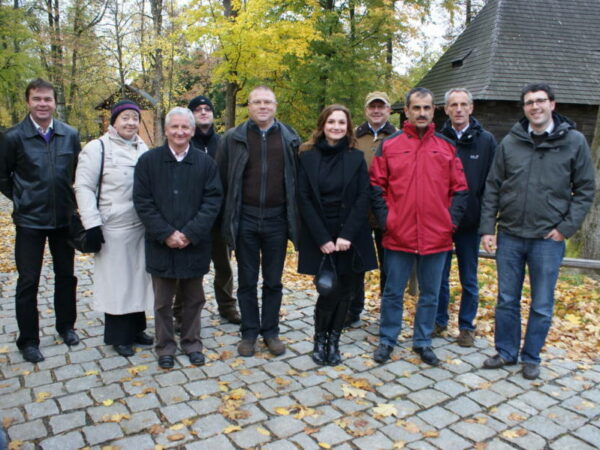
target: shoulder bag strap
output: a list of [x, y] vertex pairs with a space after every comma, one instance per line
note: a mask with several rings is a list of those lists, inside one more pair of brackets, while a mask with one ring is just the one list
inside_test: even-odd
[[101, 145], [101, 162], [97, 194], [97, 206], [99, 206], [102, 184], [103, 174], [105, 154], [105, 150], [104, 143], [101, 138], [99, 141]]

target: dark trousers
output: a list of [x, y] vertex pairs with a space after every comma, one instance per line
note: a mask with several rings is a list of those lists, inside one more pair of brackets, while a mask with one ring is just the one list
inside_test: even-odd
[[146, 329], [146, 319], [145, 312], [135, 312], [131, 313], [118, 315], [109, 314], [105, 313], [105, 319], [104, 340], [105, 344], [112, 345], [131, 345], [134, 343], [135, 337]]
[[[236, 244], [236, 254], [238, 265], [238, 299], [242, 321], [241, 328], [242, 339], [256, 339], [260, 333], [264, 338], [276, 337], [279, 333], [279, 315], [282, 297], [282, 284], [281, 280], [287, 248], [287, 223], [285, 212], [276, 216], [259, 218], [242, 212]], [[262, 268], [262, 307], [259, 313], [257, 288], [259, 272]]]
[[45, 244], [47, 238], [52, 257], [55, 280], [54, 305], [56, 321], [56, 330], [60, 333], [73, 328], [76, 320], [76, 293], [77, 279], [74, 275], [74, 250], [68, 243], [68, 228], [46, 229], [35, 229], [17, 226], [16, 231], [15, 254], [16, 267], [19, 275], [16, 290], [16, 314], [19, 331], [17, 346], [22, 349], [27, 346], [39, 346], [39, 320], [37, 304], [37, 296], [42, 266]]
[[[230, 262], [231, 253], [229, 247], [223, 239], [219, 229], [213, 228], [211, 235], [212, 239], [211, 246], [211, 258], [214, 268], [214, 281], [213, 285], [218, 309], [220, 314], [225, 314], [230, 310], [236, 307], [236, 299], [233, 295], [233, 274]], [[173, 308], [173, 312], [176, 322], [181, 323], [182, 308], [179, 290], [178, 287]]]
[[200, 315], [205, 302], [205, 298], [202, 283], [202, 277], [183, 279], [164, 278], [152, 275], [152, 280], [155, 299], [154, 304], [156, 339], [156, 351], [158, 356], [174, 355], [177, 348], [174, 334], [173, 315], [172, 309], [174, 297], [178, 284], [182, 302], [182, 316], [180, 345], [184, 353], [199, 352], [203, 350], [200, 336], [201, 328]]
[[[361, 282], [355, 282], [356, 290], [350, 294], [351, 299], [348, 311], [348, 315], [357, 319], [364, 309], [365, 296], [364, 291], [365, 277], [365, 273], [363, 272], [359, 275], [361, 279]], [[377, 252], [380, 271], [380, 297], [383, 293], [386, 279], [383, 260], [384, 260], [384, 251], [382, 245], [383, 232], [378, 228], [374, 228], [373, 231]]]
[[319, 295], [315, 307], [315, 326], [316, 332], [328, 332], [332, 331], [341, 332], [343, 328], [352, 293], [356, 291], [356, 285], [362, 281], [362, 273], [350, 273], [352, 274], [339, 275], [337, 287], [329, 296]]

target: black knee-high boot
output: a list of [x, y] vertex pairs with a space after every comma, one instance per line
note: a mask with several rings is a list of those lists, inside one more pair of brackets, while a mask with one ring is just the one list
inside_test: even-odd
[[328, 360], [327, 349], [327, 340], [329, 325], [331, 321], [331, 311], [330, 311], [317, 307], [315, 309], [315, 327], [314, 346], [312, 358], [315, 363], [321, 365], [326, 365]]
[[339, 350], [339, 342], [349, 305], [349, 301], [341, 301], [337, 306], [332, 318], [331, 329], [329, 335], [327, 347], [328, 359], [328, 365], [335, 366], [340, 364], [342, 360]]

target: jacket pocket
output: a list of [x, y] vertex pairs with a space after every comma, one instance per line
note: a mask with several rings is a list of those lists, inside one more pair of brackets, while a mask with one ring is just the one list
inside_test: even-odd
[[547, 200], [548, 205], [564, 219], [568, 212], [570, 206], [570, 202], [565, 200], [551, 197], [548, 197]]

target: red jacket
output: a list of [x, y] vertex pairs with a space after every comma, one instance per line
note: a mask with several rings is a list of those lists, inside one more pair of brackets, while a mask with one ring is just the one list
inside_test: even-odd
[[434, 124], [430, 124], [422, 139], [419, 136], [416, 127], [405, 121], [403, 130], [396, 133], [383, 141], [375, 155], [370, 170], [370, 178], [373, 189], [373, 201], [372, 207], [379, 220], [380, 224], [385, 230], [382, 243], [385, 249], [414, 253], [424, 255], [452, 250], [452, 234], [459, 223], [466, 207], [468, 189], [461, 162], [451, 141], [442, 135], [435, 132]]

